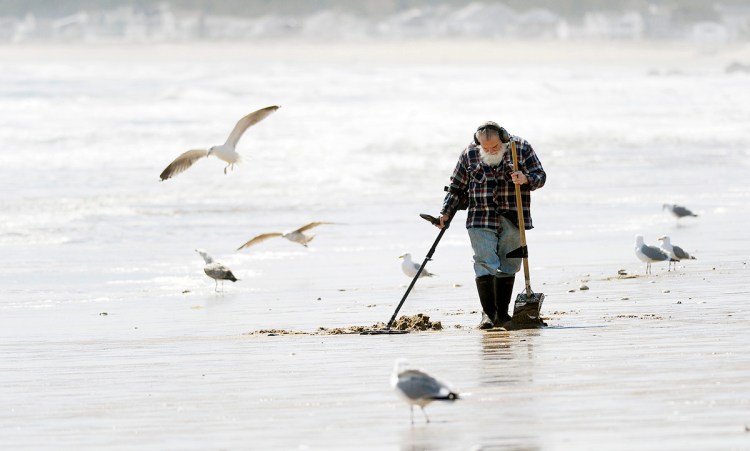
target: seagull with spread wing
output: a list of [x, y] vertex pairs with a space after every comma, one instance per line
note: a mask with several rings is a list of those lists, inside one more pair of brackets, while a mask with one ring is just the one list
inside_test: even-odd
[[197, 149], [186, 151], [178, 157], [166, 167], [160, 175], [161, 181], [166, 180], [186, 170], [198, 160], [212, 155], [226, 162], [227, 166], [223, 169], [226, 175], [227, 169], [233, 169], [235, 164], [240, 161], [240, 156], [236, 151], [237, 144], [245, 131], [250, 127], [264, 119], [272, 113], [276, 111], [279, 107], [274, 105], [261, 109], [249, 114], [238, 121], [224, 144], [213, 146], [207, 150], [203, 149]]
[[281, 237], [293, 242], [295, 242], [307, 247], [308, 243], [313, 239], [315, 235], [307, 235], [303, 233], [308, 230], [323, 224], [334, 224], [330, 222], [312, 222], [295, 230], [288, 232], [273, 232], [261, 234], [254, 237], [242, 245], [236, 250], [240, 250], [261, 242], [273, 237]]

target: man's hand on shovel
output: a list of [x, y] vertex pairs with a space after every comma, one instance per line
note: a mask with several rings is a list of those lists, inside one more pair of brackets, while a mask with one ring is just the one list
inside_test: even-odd
[[511, 173], [511, 179], [514, 184], [518, 185], [522, 185], [528, 183], [528, 179], [526, 175], [520, 171], [515, 171]]

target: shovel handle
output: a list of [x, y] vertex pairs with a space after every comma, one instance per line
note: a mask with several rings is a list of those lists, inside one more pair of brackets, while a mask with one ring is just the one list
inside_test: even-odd
[[[517, 213], [519, 225], [521, 247], [526, 250], [525, 222], [524, 219], [521, 194], [520, 185], [514, 183], [515, 189]], [[523, 257], [523, 265], [525, 281], [526, 292], [527, 298], [533, 295], [530, 284], [530, 276], [528, 262], [528, 257]], [[511, 140], [511, 151], [512, 155], [514, 172], [519, 170], [518, 167], [518, 159], [515, 140]]]

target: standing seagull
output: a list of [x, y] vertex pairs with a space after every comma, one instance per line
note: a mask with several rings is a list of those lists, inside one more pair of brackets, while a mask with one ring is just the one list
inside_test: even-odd
[[303, 232], [323, 224], [335, 224], [330, 222], [312, 222], [295, 230], [288, 232], [273, 232], [261, 234], [254, 237], [245, 243], [236, 250], [240, 250], [266, 240], [273, 237], [281, 237], [293, 242], [298, 243], [306, 247], [309, 242], [313, 239], [315, 235], [305, 235]]
[[[405, 253], [398, 257], [403, 260], [401, 267], [405, 275], [412, 278], [416, 275], [420, 267], [420, 265], [412, 261], [410, 253]], [[419, 278], [426, 277], [432, 277], [436, 275], [427, 271], [428, 270], [424, 269], [420, 274]]]
[[670, 257], [663, 251], [657, 247], [644, 244], [644, 237], [640, 234], [635, 236], [636, 241], [635, 246], [635, 254], [643, 262], [647, 263], [646, 274], [651, 273], [651, 263], [656, 262], [669, 260]]
[[663, 210], [668, 209], [670, 213], [672, 213], [676, 218], [680, 219], [680, 218], [689, 216], [696, 217], [698, 216], [688, 209], [682, 206], [674, 204], [663, 204]]
[[413, 405], [419, 405], [428, 424], [430, 421], [424, 410], [425, 406], [434, 401], [453, 401], [460, 399], [458, 394], [454, 392], [444, 383], [436, 379], [423, 371], [416, 369], [406, 369], [407, 362], [403, 359], [398, 359], [395, 364], [391, 378], [391, 385], [404, 399], [410, 406], [412, 424], [414, 423], [413, 414]]
[[199, 159], [213, 155], [222, 160], [228, 163], [224, 170], [225, 175], [228, 168], [233, 169], [235, 164], [239, 162], [240, 156], [236, 151], [236, 146], [246, 129], [266, 118], [269, 115], [277, 110], [280, 106], [270, 106], [251, 113], [239, 120], [232, 131], [224, 144], [210, 147], [208, 150], [202, 149], [189, 150], [182, 154], [166, 167], [160, 175], [161, 181], [168, 179], [186, 170]]
[[238, 280], [233, 274], [230, 269], [226, 267], [222, 264], [214, 261], [205, 251], [199, 249], [195, 249], [203, 258], [206, 264], [203, 271], [210, 277], [215, 280], [215, 291], [218, 291], [218, 281], [222, 280], [222, 293], [223, 291], [223, 281], [228, 280], [235, 282]]
[[692, 256], [685, 251], [680, 247], [672, 244], [669, 236], [665, 235], [657, 239], [663, 242], [660, 247], [663, 251], [669, 255], [670, 259], [669, 266], [673, 263], [675, 264], [675, 270], [676, 268], [676, 262], [687, 259], [696, 259], [696, 257]]

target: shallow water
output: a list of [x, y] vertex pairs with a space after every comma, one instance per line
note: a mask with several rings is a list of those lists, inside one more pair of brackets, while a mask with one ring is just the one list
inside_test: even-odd
[[[283, 56], [217, 62], [210, 53], [179, 54], [159, 63], [152, 49], [113, 64], [106, 48], [67, 61], [36, 49], [25, 59], [5, 47], [0, 74], [0, 139], [6, 144], [0, 154], [0, 351], [0, 391], [6, 406], [0, 415], [0, 444], [4, 448], [223, 448], [582, 449], [619, 448], [740, 449], [750, 446], [748, 364], [747, 220], [750, 101], [746, 75], [724, 75], [720, 56], [629, 61], [618, 66], [524, 61], [506, 65], [421, 61], [299, 61]], [[254, 336], [248, 332], [273, 328], [308, 331], [388, 321], [409, 282], [400, 271], [398, 255], [408, 250], [420, 262], [438, 232], [416, 214], [437, 212], [457, 156], [476, 125], [491, 117], [533, 143], [548, 173], [548, 185], [533, 195], [534, 230], [528, 234], [533, 288], [546, 294], [544, 309], [550, 328], [538, 331], [484, 333], [471, 329], [478, 319], [463, 212], [445, 236], [428, 268], [438, 277], [418, 281], [401, 314], [423, 312], [442, 322], [446, 330], [395, 336]], [[407, 408], [387, 386], [395, 358], [402, 357], [451, 382], [467, 398], [452, 405], [429, 405], [432, 423], [425, 425], [418, 411], [412, 428]], [[283, 108], [247, 133], [239, 147], [246, 161], [225, 177], [219, 161], [204, 160], [171, 181], [157, 182], [162, 168], [185, 149], [221, 143], [240, 115], [274, 102]], [[663, 233], [698, 258], [671, 272], [656, 264], [652, 276], [614, 280], [618, 269], [644, 275], [632, 248], [636, 232], [653, 245]], [[277, 238], [245, 252], [233, 251], [254, 234], [293, 229], [314, 219], [338, 223], [318, 227], [309, 249]], [[216, 293], [194, 248], [203, 248], [234, 271], [240, 281]], [[678, 221], [660, 209], [665, 201], [685, 204], [701, 216]], [[576, 290], [583, 280], [591, 290]]]

